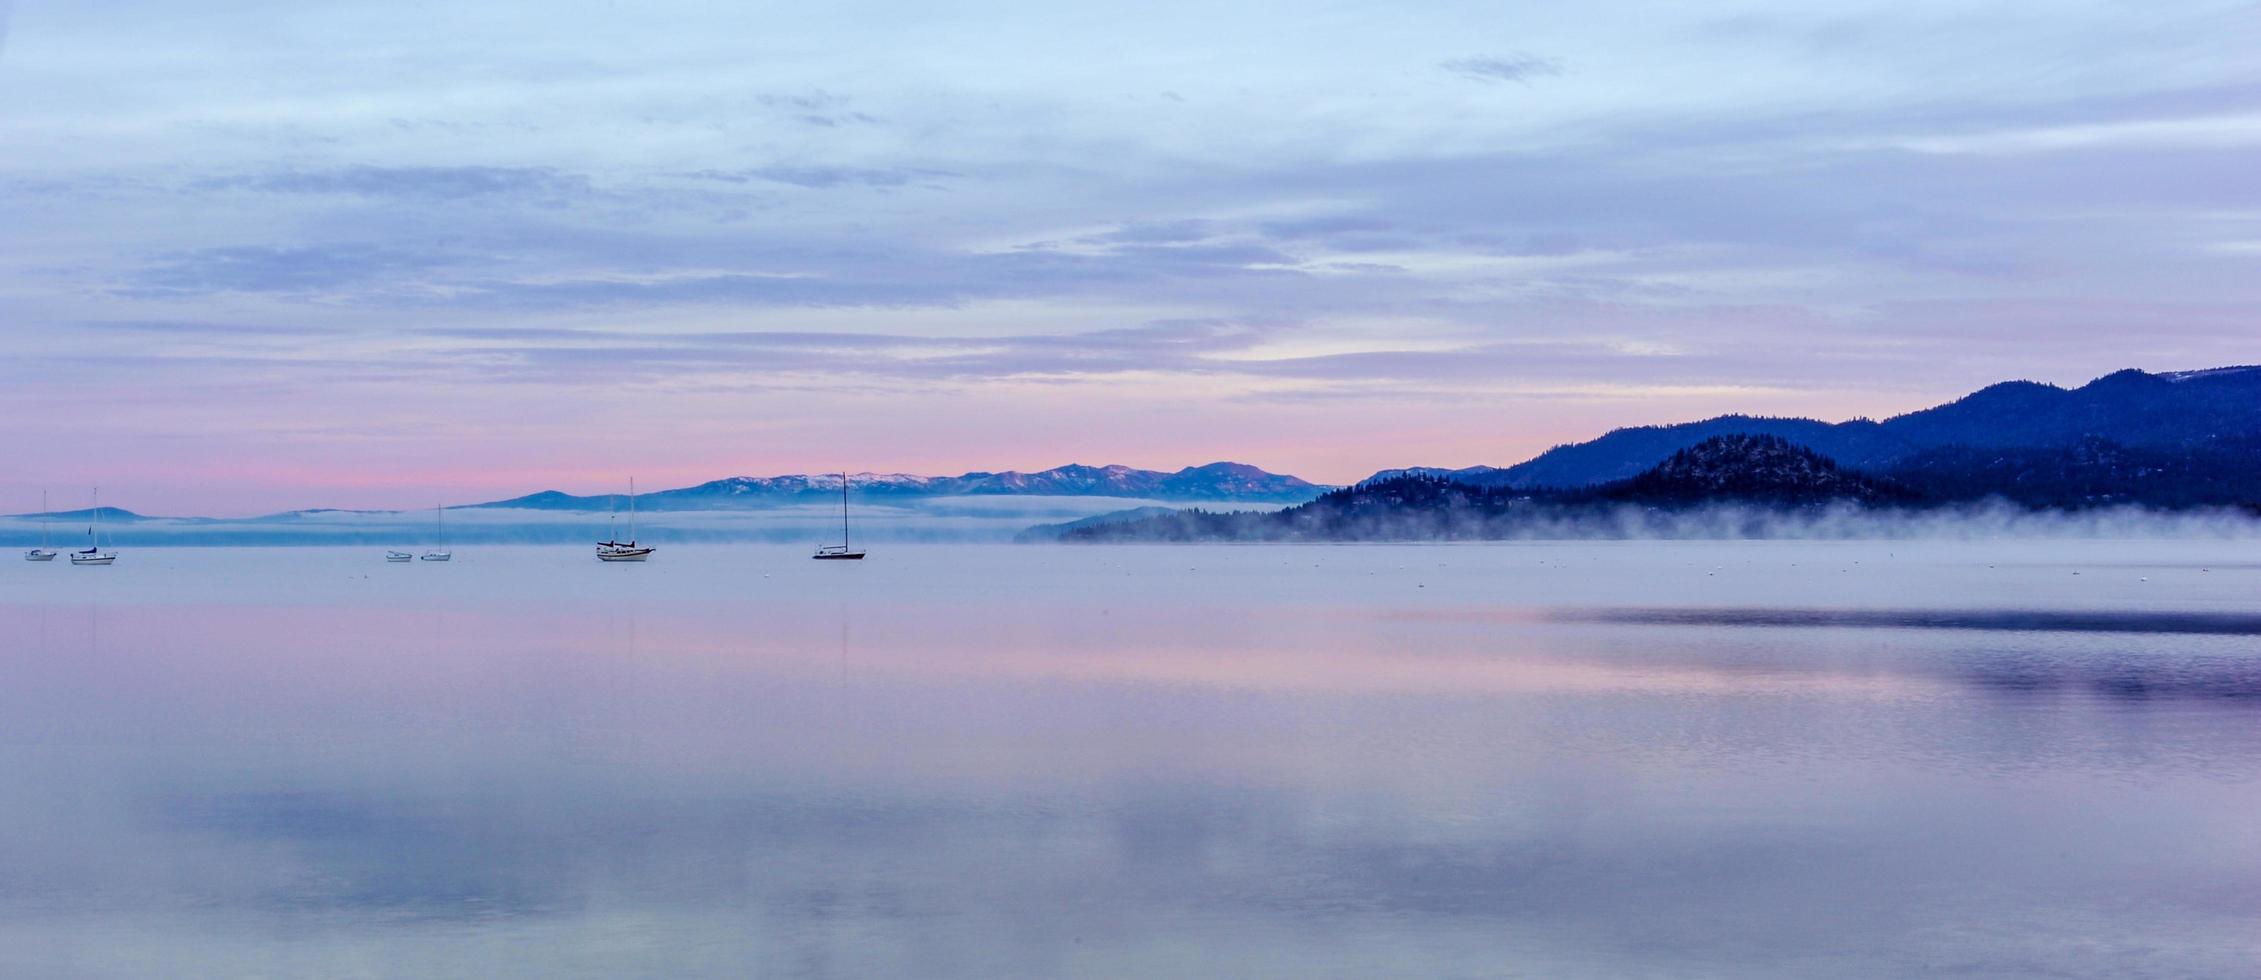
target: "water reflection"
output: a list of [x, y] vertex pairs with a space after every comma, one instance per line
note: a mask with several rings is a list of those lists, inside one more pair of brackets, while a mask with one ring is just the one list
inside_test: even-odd
[[2261, 636], [2261, 613], [2124, 610], [2007, 609], [1955, 609], [1637, 608], [1633, 609], [1567, 610], [1553, 615], [1563, 621], [1593, 621], [1656, 625], [1703, 625], [1757, 627], [1802, 627], [2063, 632], [2090, 632]]
[[[563, 581], [558, 599], [449, 570], [445, 588], [294, 586], [279, 569], [258, 602], [169, 601], [169, 591], [94, 603], [1, 605], [0, 669], [0, 973], [15, 975], [772, 975], [799, 976], [1514, 975], [1567, 976], [2242, 975], [2261, 964], [2249, 917], [2261, 903], [2261, 727], [2251, 723], [2257, 651], [2243, 632], [1926, 628], [1923, 623], [1731, 622], [1553, 614], [1562, 583], [1509, 552], [1453, 552], [1457, 563], [1497, 560], [1444, 587], [1384, 591], [1401, 553], [1320, 551], [1328, 567], [1290, 572], [1265, 548], [1199, 556], [1227, 572], [1204, 588], [1183, 587], [1185, 552], [1077, 552], [1138, 587], [1092, 588], [1101, 570], [980, 565], [986, 591], [939, 595], [912, 563], [979, 566], [983, 556], [913, 554], [858, 578], [802, 569], [654, 568], [701, 583], [673, 593], [655, 576]], [[1262, 561], [1274, 579], [1258, 589], [1242, 570]]]

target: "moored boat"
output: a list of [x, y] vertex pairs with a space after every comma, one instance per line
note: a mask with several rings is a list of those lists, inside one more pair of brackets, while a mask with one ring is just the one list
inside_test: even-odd
[[649, 546], [641, 546], [637, 540], [635, 517], [636, 494], [633, 476], [629, 482], [629, 508], [630, 530], [629, 540], [625, 542], [619, 541], [616, 531], [608, 534], [608, 540], [598, 543], [596, 550], [598, 560], [606, 562], [645, 562], [656, 549]]
[[41, 528], [41, 541], [38, 547], [27, 550], [24, 556], [26, 561], [49, 562], [54, 560], [58, 553], [49, 546], [49, 516], [50, 512], [47, 494], [43, 490], [42, 497]]
[[118, 557], [115, 551], [106, 551], [102, 548], [99, 533], [99, 522], [101, 510], [99, 502], [99, 488], [95, 487], [93, 493], [93, 504], [91, 520], [88, 530], [89, 548], [71, 553], [71, 564], [82, 566], [107, 566], [115, 563]]
[[843, 539], [839, 545], [827, 545], [819, 546], [811, 557], [816, 560], [863, 560], [867, 554], [862, 550], [852, 548], [849, 540], [848, 495], [849, 474], [843, 470], [841, 477], [841, 504]]
[[444, 507], [435, 504], [437, 536], [435, 548], [423, 554], [420, 559], [427, 562], [447, 562], [452, 560], [452, 553], [446, 548], [444, 525]]

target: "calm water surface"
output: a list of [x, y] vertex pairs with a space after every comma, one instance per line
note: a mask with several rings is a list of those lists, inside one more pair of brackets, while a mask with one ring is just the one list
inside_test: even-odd
[[1894, 543], [1868, 542], [1339, 547], [892, 547], [859, 564], [808, 562], [792, 547], [668, 547], [648, 566], [599, 565], [580, 548], [461, 549], [454, 564], [385, 565], [378, 549], [131, 549], [113, 569], [0, 562], [0, 973], [12, 976], [823, 976], [2224, 977], [2261, 975], [2261, 548], [2249, 542]]

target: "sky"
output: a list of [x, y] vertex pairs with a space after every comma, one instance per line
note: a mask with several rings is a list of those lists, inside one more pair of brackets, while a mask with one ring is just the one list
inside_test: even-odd
[[2165, 371], [2261, 361], [2261, 3], [2247, 2], [1804, 2], [923, 4], [880, 3], [0, 0], [0, 511], [34, 510], [42, 487], [73, 507], [98, 483], [105, 502], [149, 512], [239, 515], [301, 507], [415, 507], [555, 488], [584, 493], [748, 475], [845, 469], [937, 473], [1119, 463], [1166, 470], [1228, 458], [1331, 483], [1403, 465], [1504, 465], [1617, 426], [1747, 413], [1882, 418], [2016, 377], [2073, 385], [2126, 366]]

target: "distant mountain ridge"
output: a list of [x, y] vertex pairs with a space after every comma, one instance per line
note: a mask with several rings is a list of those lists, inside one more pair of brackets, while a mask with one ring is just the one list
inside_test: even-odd
[[2094, 439], [2141, 450], [2202, 450], [2214, 444], [2261, 434], [2261, 366], [2237, 366], [2155, 374], [2133, 369], [2111, 373], [2073, 390], [2029, 381], [1999, 382], [1950, 403], [1883, 420], [1856, 419], [1836, 424], [1809, 419], [1728, 415], [1694, 422], [1618, 429], [1590, 441], [1558, 446], [1514, 466], [1453, 468], [1419, 467], [1379, 471], [1370, 480], [1412, 473], [1441, 476], [1475, 485], [1523, 488], [1591, 486], [1630, 478], [1707, 439], [1724, 435], [1769, 435], [1809, 448], [1846, 468], [1882, 473], [1929, 450], [1953, 447], [1988, 449], [2068, 449]]
[[[1309, 500], [1332, 488], [1242, 463], [1218, 462], [1165, 473], [1119, 465], [1095, 466], [1072, 464], [1036, 472], [970, 472], [955, 477], [862, 473], [848, 476], [849, 491], [868, 499], [998, 495], [1033, 496], [1094, 496], [1175, 501], [1236, 501], [1292, 504]], [[641, 509], [661, 511], [737, 509], [835, 498], [841, 491], [841, 475], [793, 474], [763, 477], [730, 477], [689, 487], [639, 494], [636, 505]], [[574, 495], [552, 490], [468, 507], [545, 510], [602, 511], [623, 503], [623, 495]]]
[[[14, 519], [29, 520], [47, 519], [55, 523], [72, 523], [91, 520], [96, 512], [96, 508], [80, 508], [75, 510], [44, 512], [31, 512], [4, 516]], [[106, 505], [98, 508], [103, 521], [125, 522], [144, 520], [147, 516], [125, 509]]]
[[2199, 446], [2177, 450], [2133, 449], [2093, 436], [2067, 449], [1997, 449], [1953, 447], [1920, 451], [1881, 476], [1839, 466], [1828, 457], [1773, 434], [1713, 435], [1630, 477], [1593, 486], [1522, 488], [1465, 481], [1446, 472], [1398, 472], [1327, 493], [1308, 503], [1269, 513], [1222, 513], [1200, 510], [1055, 526], [1049, 539], [1072, 542], [1487, 540], [1526, 537], [1767, 536], [1772, 528], [1815, 529], [1815, 522], [1860, 513], [1905, 516], [2008, 505], [2058, 515], [2101, 507], [2147, 507], [2261, 518], [2261, 437], [2195, 440]]
[[1570, 536], [1608, 536], [1628, 533], [1622, 517], [1628, 509], [1655, 515], [1727, 504], [1758, 513], [1814, 513], [1831, 507], [1914, 504], [1918, 495], [1895, 482], [1840, 468], [1826, 457], [1776, 436], [1734, 434], [1713, 436], [1628, 479], [1593, 487], [1531, 491], [1474, 484], [1445, 475], [1409, 471], [1330, 492], [1308, 503], [1269, 513], [1221, 513], [1193, 510], [1055, 526], [1049, 536], [1030, 535], [1028, 539], [1079, 542], [1481, 540], [1549, 533]]

